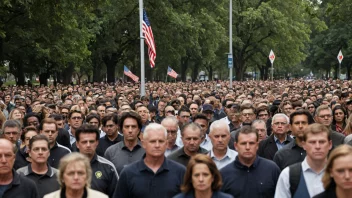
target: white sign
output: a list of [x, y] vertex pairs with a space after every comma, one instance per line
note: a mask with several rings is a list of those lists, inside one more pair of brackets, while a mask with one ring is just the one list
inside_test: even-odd
[[270, 58], [271, 63], [273, 63], [275, 59], [275, 55], [273, 51], [271, 49], [269, 56], [269, 60]]
[[343, 59], [344, 58], [342, 53], [340, 49], [338, 56], [337, 57], [337, 58], [340, 64], [341, 64], [341, 63]]

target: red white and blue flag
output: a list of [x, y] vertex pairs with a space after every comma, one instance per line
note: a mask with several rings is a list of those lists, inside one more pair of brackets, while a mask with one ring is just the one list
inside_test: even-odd
[[176, 79], [178, 75], [170, 66], [168, 66], [167, 75], [168, 75]]
[[156, 49], [155, 45], [154, 38], [151, 26], [149, 21], [145, 10], [143, 10], [143, 25], [142, 30], [144, 34], [146, 44], [148, 45], [148, 50], [149, 60], [151, 68], [154, 68], [155, 66], [156, 53]]
[[139, 81], [139, 77], [135, 75], [125, 66], [124, 67], [124, 74], [132, 79], [133, 81], [138, 82]]

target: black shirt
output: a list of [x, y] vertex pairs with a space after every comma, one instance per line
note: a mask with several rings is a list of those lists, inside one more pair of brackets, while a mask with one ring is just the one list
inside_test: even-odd
[[104, 137], [103, 137], [99, 139], [99, 143], [96, 150], [97, 155], [102, 156], [104, 156], [105, 152], [107, 149], [109, 147], [121, 141], [123, 141], [123, 136], [119, 134], [118, 135], [115, 139], [116, 140], [111, 141], [107, 136], [106, 134]]
[[[167, 158], [177, 162], [185, 166], [187, 166], [188, 163], [191, 157], [187, 155], [184, 151], [184, 147], [183, 147], [179, 149], [170, 154]], [[206, 154], [209, 152], [205, 149], [201, 147], [200, 146], [197, 152], [197, 153]]]
[[273, 160], [279, 167], [282, 170], [290, 165], [300, 162], [302, 162], [306, 156], [306, 151], [301, 147], [296, 144], [296, 141], [293, 141], [291, 142], [283, 147], [283, 148], [276, 153], [273, 159]]
[[100, 192], [104, 193], [110, 197], [113, 197], [115, 190], [117, 186], [118, 179], [118, 175], [116, 170], [114, 166], [111, 162], [104, 158], [95, 154], [90, 163], [91, 164], [92, 172], [92, 179], [91, 188], [94, 190], [100, 191]]
[[51, 167], [56, 168], [58, 168], [60, 159], [66, 155], [70, 153], [71, 153], [70, 149], [61, 145], [57, 143], [55, 143], [54, 147], [50, 149], [50, 155], [48, 159], [48, 163]]
[[119, 181], [117, 189], [116, 198], [158, 198], [170, 198], [180, 193], [180, 187], [183, 182], [183, 178], [185, 173], [185, 167], [171, 160], [165, 158], [163, 163], [156, 173], [155, 173], [144, 163], [144, 159], [142, 159], [129, 165], [122, 170]]
[[22, 176], [21, 176], [13, 170], [12, 172], [13, 174], [13, 181], [9, 184], [7, 189], [3, 195], [3, 197], [1, 198], [39, 198], [39, 195], [35, 183], [31, 180]]
[[31, 167], [31, 163], [27, 166], [19, 169], [16, 172], [32, 180], [36, 184], [38, 191], [40, 197], [43, 197], [45, 195], [60, 189], [60, 186], [57, 180], [57, 174], [58, 170], [48, 166], [48, 171], [43, 175], [41, 175], [34, 173]]
[[59, 144], [68, 148], [71, 150], [70, 137], [69, 133], [66, 129], [62, 128], [59, 128], [58, 131], [58, 135], [56, 140]]
[[13, 169], [14, 168], [16, 170], [23, 167], [27, 166], [30, 162], [26, 159], [30, 159], [29, 155], [26, 151], [26, 146], [22, 148], [16, 152], [16, 157], [14, 165]]

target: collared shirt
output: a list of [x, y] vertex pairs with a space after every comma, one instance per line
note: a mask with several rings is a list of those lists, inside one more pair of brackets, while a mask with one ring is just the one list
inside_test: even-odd
[[235, 160], [235, 159], [238, 154], [236, 151], [229, 149], [229, 147], [227, 147], [227, 150], [225, 155], [220, 159], [216, 158], [216, 156], [214, 154], [213, 149], [209, 151], [210, 156], [216, 165], [219, 170], [221, 169]]
[[[181, 148], [177, 150], [168, 156], [168, 160], [169, 159], [173, 160], [185, 166], [187, 166], [188, 163], [191, 157], [184, 152], [184, 147], [181, 147]], [[205, 149], [201, 147], [200, 146], [197, 152], [197, 153], [206, 154], [209, 152]]]
[[239, 160], [237, 156], [234, 162], [226, 166], [220, 170], [222, 176], [223, 184], [221, 191], [232, 195], [237, 198], [271, 198], [274, 196], [276, 184], [280, 174], [280, 170], [275, 163], [270, 160], [265, 159], [261, 157], [257, 156], [253, 164], [249, 167], [242, 164]]
[[[209, 151], [212, 149], [212, 144], [210, 139], [207, 133], [206, 136], [204, 140], [204, 141], [199, 145], [203, 148]], [[182, 141], [180, 129], [179, 128], [177, 135], [176, 142], [175, 144], [179, 147], [183, 147], [183, 143]]]
[[43, 175], [39, 175], [32, 171], [31, 164], [28, 164], [28, 165], [17, 170], [17, 173], [26, 177], [32, 180], [36, 184], [38, 191], [40, 197], [43, 197], [45, 195], [60, 189], [60, 186], [57, 180], [57, 176], [58, 170], [54, 168], [53, 168], [48, 165], [48, 171], [44, 174]]
[[[310, 197], [313, 197], [318, 194], [324, 191], [324, 189], [323, 184], [321, 180], [324, 174], [325, 168], [318, 173], [317, 173], [313, 170], [311, 168], [307, 162], [306, 157], [302, 163], [301, 163], [303, 174], [307, 187]], [[292, 198], [291, 194], [290, 189], [289, 167], [286, 167], [282, 172], [280, 175], [276, 189], [275, 196], [275, 198]]]
[[100, 138], [104, 137], [105, 135], [106, 137], [106, 133], [102, 130], [100, 128], [99, 132], [100, 130]]
[[12, 181], [8, 186], [6, 190], [3, 195], [4, 198], [39, 198], [38, 190], [37, 189], [36, 184], [31, 180], [25, 177], [21, 176], [14, 170], [12, 172], [13, 176], [13, 180]]
[[76, 142], [76, 139], [74, 135], [72, 134], [71, 129], [70, 127], [68, 130], [70, 138], [70, 143], [71, 145]]
[[50, 150], [50, 155], [48, 159], [48, 163], [51, 167], [56, 168], [58, 168], [59, 164], [61, 158], [70, 153], [71, 153], [71, 150], [66, 147], [65, 147], [61, 145], [56, 142], [54, 146]]
[[96, 150], [97, 155], [102, 156], [104, 156], [106, 150], [111, 146], [121, 141], [123, 141], [123, 135], [122, 137], [119, 133], [118, 136], [112, 141], [107, 137], [109, 136], [105, 136], [99, 139], [99, 143]]
[[165, 157], [166, 157], [172, 153], [180, 148], [180, 147], [175, 144], [171, 149], [169, 149], [167, 148], [165, 152]]
[[282, 170], [288, 166], [299, 162], [302, 162], [306, 156], [306, 151], [301, 147], [296, 144], [296, 140], [295, 140], [286, 145], [280, 150], [276, 153], [273, 159], [273, 160], [279, 167]]
[[274, 135], [274, 140], [279, 151], [280, 150], [287, 144], [287, 136], [285, 136], [285, 140], [283, 142], [279, 142], [281, 141]]
[[104, 193], [110, 197], [113, 197], [117, 186], [118, 179], [118, 175], [114, 165], [111, 162], [104, 158], [95, 154], [90, 162], [92, 170], [92, 179], [91, 188], [100, 192]]
[[143, 158], [123, 169], [121, 173], [117, 189], [117, 197], [126, 198], [166, 198], [170, 198], [181, 192], [180, 191], [180, 187], [183, 182], [183, 178], [185, 173], [185, 167], [164, 157], [163, 163], [155, 174], [144, 162]]
[[228, 117], [227, 115], [226, 117], [219, 119], [224, 121], [228, 124], [232, 123], [231, 122]]
[[105, 158], [113, 163], [118, 173], [119, 174], [120, 174], [123, 168], [133, 162], [140, 160], [145, 153], [145, 151], [142, 147], [140, 141], [138, 141], [134, 148], [133, 147], [132, 151], [127, 148], [124, 143], [124, 141], [120, 141], [120, 142], [116, 144], [111, 146], [106, 150], [105, 154]]

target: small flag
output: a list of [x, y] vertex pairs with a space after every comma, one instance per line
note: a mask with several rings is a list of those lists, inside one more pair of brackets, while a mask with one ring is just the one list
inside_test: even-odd
[[275, 56], [274, 52], [271, 50], [269, 56], [269, 60], [270, 58], [271, 63], [273, 63], [276, 57]]
[[167, 75], [168, 75], [176, 79], [178, 75], [173, 69], [172, 70], [170, 66], [168, 66]]
[[340, 64], [341, 64], [341, 63], [343, 59], [344, 58], [341, 50], [340, 50], [338, 55], [337, 58]]
[[139, 77], [135, 75], [125, 66], [124, 67], [124, 74], [132, 79], [133, 81], [138, 82], [139, 81]]
[[145, 10], [143, 10], [143, 25], [142, 30], [144, 34], [146, 44], [148, 45], [148, 52], [150, 64], [151, 68], [154, 68], [155, 66], [156, 53], [156, 49], [155, 45], [154, 38], [151, 26], [149, 21]]

